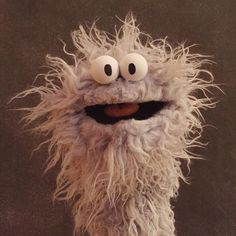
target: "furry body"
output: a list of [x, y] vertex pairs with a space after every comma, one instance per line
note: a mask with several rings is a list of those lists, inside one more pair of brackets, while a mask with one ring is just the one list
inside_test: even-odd
[[[180, 179], [185, 180], [180, 167], [182, 158], [189, 163], [192, 156], [187, 152], [188, 148], [199, 144], [198, 139], [201, 134], [202, 129], [200, 109], [211, 107], [212, 103], [205, 93], [212, 83], [212, 77], [211, 73], [200, 68], [203, 64], [209, 62], [205, 57], [198, 54], [191, 54], [188, 47], [180, 46], [173, 48], [164, 40], [154, 40], [149, 36], [139, 31], [132, 16], [128, 16], [119, 31], [112, 37], [94, 27], [87, 34], [82, 26], [72, 34], [73, 41], [78, 50], [76, 54], [70, 54], [75, 60], [74, 65], [69, 65], [62, 59], [48, 56], [48, 64], [51, 69], [44, 77], [45, 82], [43, 86], [31, 88], [17, 96], [22, 97], [34, 93], [39, 94], [41, 101], [37, 106], [29, 109], [29, 113], [26, 117], [26, 122], [30, 123], [42, 117], [47, 118], [35, 127], [35, 131], [49, 135], [49, 149], [48, 170], [60, 161], [61, 168], [57, 178], [57, 187], [54, 195], [55, 199], [73, 201], [73, 213], [75, 221], [75, 233], [81, 230], [87, 230], [91, 236], [175, 236], [174, 216], [169, 200], [177, 195]], [[147, 59], [149, 66], [149, 72], [144, 80], [133, 82], [120, 79], [108, 85], [101, 85], [92, 80], [89, 71], [90, 62], [98, 56], [106, 54], [112, 56], [118, 60], [130, 52], [138, 52]], [[86, 106], [98, 104], [111, 104], [131, 102], [168, 101], [168, 105], [152, 117], [146, 120], [124, 120], [112, 125], [99, 124], [93, 119], [87, 116], [84, 110]], [[196, 90], [202, 97], [195, 97]], [[205, 73], [205, 79], [200, 78]]]

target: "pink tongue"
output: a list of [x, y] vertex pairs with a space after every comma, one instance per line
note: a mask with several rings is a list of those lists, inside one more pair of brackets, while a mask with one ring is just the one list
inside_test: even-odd
[[136, 103], [123, 103], [121, 104], [114, 104], [108, 105], [104, 108], [104, 112], [107, 116], [114, 117], [122, 117], [129, 116], [135, 113], [139, 110], [139, 105]]

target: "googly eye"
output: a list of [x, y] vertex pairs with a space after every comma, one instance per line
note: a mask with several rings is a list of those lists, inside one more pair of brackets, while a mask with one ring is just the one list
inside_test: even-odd
[[101, 84], [108, 84], [115, 80], [118, 77], [119, 73], [119, 67], [118, 63], [113, 57], [106, 55], [105, 55], [97, 58], [93, 61], [91, 67], [90, 72], [94, 80]]
[[146, 60], [142, 55], [135, 53], [131, 53], [124, 56], [120, 62], [120, 70], [122, 77], [128, 80], [132, 80], [135, 81], [143, 79], [146, 75], [148, 71], [148, 65]]

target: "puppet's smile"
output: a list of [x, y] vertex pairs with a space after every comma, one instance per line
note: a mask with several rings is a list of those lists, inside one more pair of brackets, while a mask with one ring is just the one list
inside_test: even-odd
[[[106, 124], [114, 124], [119, 121], [122, 120], [134, 119], [137, 120], [145, 120], [153, 116], [168, 104], [168, 102], [160, 101], [149, 101], [151, 102], [137, 103], [125, 103], [115, 104], [95, 105], [86, 107], [85, 110], [86, 114], [94, 119], [99, 123]], [[115, 112], [117, 109], [117, 113]]]

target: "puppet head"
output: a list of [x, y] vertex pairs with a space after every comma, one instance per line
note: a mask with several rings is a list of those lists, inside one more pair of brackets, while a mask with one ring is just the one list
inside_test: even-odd
[[35, 131], [49, 136], [49, 158], [47, 164], [48, 170], [59, 163], [60, 167], [56, 183], [55, 199], [65, 200], [73, 202], [73, 212], [75, 223], [75, 233], [81, 230], [87, 230], [91, 236], [168, 236], [175, 235], [174, 216], [169, 200], [177, 195], [180, 179], [185, 180], [181, 170], [181, 163], [185, 161], [188, 165], [193, 157], [187, 150], [193, 146], [198, 145], [202, 129], [200, 109], [211, 107], [213, 104], [206, 94], [207, 90], [212, 84], [213, 77], [210, 72], [201, 68], [203, 64], [209, 63], [208, 58], [199, 54], [190, 53], [190, 48], [182, 44], [174, 48], [169, 45], [166, 39], [153, 40], [149, 35], [142, 33], [136, 25], [133, 16], [129, 15], [122, 23], [121, 27], [112, 35], [98, 29], [93, 25], [87, 32], [81, 25], [78, 30], [72, 33], [72, 39], [77, 50], [75, 55], [64, 51], [74, 59], [74, 65], [69, 65], [62, 58], [47, 56], [47, 62], [50, 68], [49, 72], [43, 75], [44, 85], [24, 91], [18, 97], [36, 93], [41, 97], [38, 105], [30, 109], [26, 119], [27, 123], [36, 122]]

